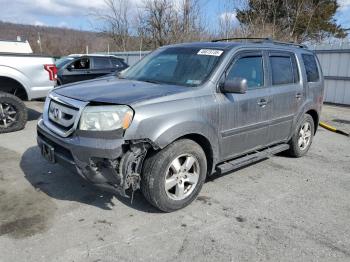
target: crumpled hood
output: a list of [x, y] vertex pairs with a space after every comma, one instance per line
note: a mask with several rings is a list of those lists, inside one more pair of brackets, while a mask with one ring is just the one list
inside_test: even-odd
[[67, 85], [54, 89], [54, 92], [60, 95], [81, 101], [92, 102], [96, 102], [118, 104], [131, 104], [151, 99], [183, 92], [191, 90], [187, 87], [171, 85], [154, 84], [145, 82], [121, 79], [113, 76], [93, 80], [85, 81]]

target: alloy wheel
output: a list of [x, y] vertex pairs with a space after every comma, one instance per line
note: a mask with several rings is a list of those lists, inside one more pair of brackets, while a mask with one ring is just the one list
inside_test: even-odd
[[301, 150], [303, 150], [307, 149], [310, 144], [311, 140], [312, 133], [311, 126], [309, 122], [305, 122], [302, 126], [299, 132], [299, 134], [298, 145]]
[[200, 170], [199, 161], [192, 155], [188, 154], [184, 154], [175, 158], [171, 163], [167, 169], [167, 173], [165, 179], [165, 190], [168, 197], [174, 200], [182, 200], [190, 196], [198, 183], [199, 179]]
[[16, 109], [13, 105], [6, 103], [0, 103], [0, 128], [7, 128], [14, 124], [17, 120], [17, 113]]

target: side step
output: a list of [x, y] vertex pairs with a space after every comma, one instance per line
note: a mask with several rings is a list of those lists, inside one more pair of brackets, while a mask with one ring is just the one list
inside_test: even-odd
[[219, 164], [216, 168], [216, 170], [218, 174], [222, 174], [242, 167], [258, 161], [264, 159], [281, 152], [289, 149], [290, 146], [287, 144], [280, 144], [275, 146], [267, 148], [263, 150], [255, 152], [233, 160], [224, 162], [225, 163]]

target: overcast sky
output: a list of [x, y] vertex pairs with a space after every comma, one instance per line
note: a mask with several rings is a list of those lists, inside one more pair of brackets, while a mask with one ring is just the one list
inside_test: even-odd
[[[105, 8], [104, 0], [89, 0], [83, 1], [61, 0], [0, 0], [1, 11], [0, 14], [0, 20], [18, 23], [38, 25], [56, 26], [87, 30], [95, 30], [100, 27], [97, 22], [90, 14], [95, 10], [104, 10]], [[199, 0], [203, 11], [205, 15], [209, 25], [216, 25], [220, 16], [225, 12], [224, 7], [224, 0]], [[339, 24], [346, 28], [350, 28], [350, 0], [338, 0], [341, 7], [336, 17]], [[142, 0], [130, 0], [130, 6], [141, 6]], [[213, 30], [216, 28], [210, 28]]]

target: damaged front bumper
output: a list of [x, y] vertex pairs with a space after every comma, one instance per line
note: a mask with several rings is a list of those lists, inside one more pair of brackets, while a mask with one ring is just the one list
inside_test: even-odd
[[60, 164], [72, 170], [77, 171], [79, 175], [93, 184], [103, 189], [114, 192], [127, 197], [126, 191], [130, 188], [133, 192], [140, 187], [141, 173], [142, 163], [147, 152], [151, 145], [145, 141], [125, 141], [121, 136], [117, 138], [96, 137], [96, 136], [91, 137], [84, 135], [74, 135], [66, 138], [58, 136], [47, 128], [42, 120], [40, 120], [37, 127], [37, 139], [38, 145], [44, 155], [50, 151], [51, 156], [47, 157], [51, 162]]

